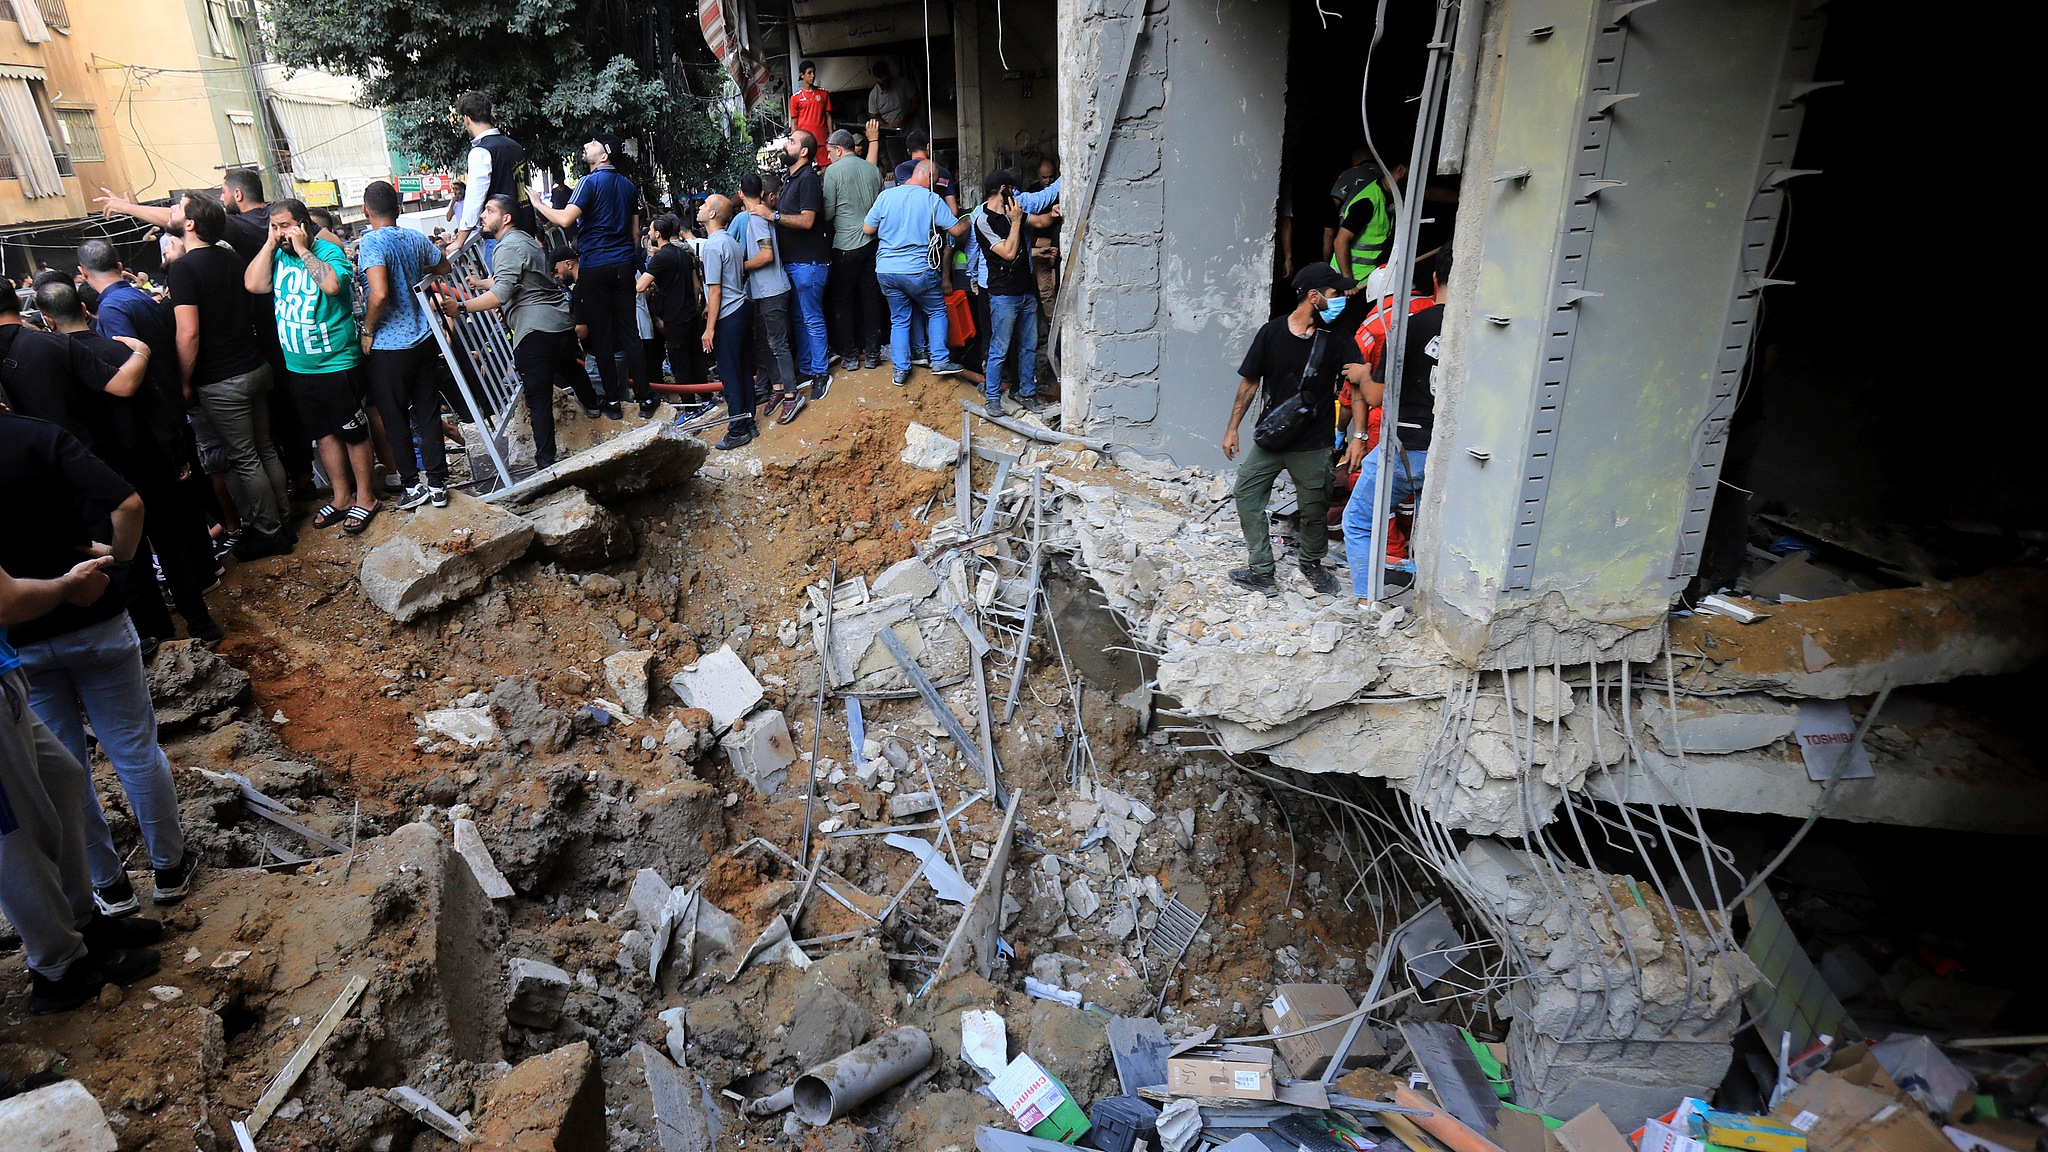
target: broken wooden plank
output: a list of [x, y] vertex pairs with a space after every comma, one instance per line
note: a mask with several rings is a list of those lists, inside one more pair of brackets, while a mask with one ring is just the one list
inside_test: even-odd
[[359, 974], [350, 976], [341, 993], [305, 1040], [270, 1082], [247, 1121], [247, 1129], [251, 1138], [259, 1132], [333, 1033], [367, 988], [368, 980]]
[[942, 980], [967, 970], [970, 965], [984, 977], [989, 976], [997, 956], [1004, 882], [1015, 834], [1019, 799], [1013, 799], [1009, 805], [986, 867], [959, 923], [941, 958], [935, 979]]
[[442, 1134], [462, 1143], [475, 1141], [475, 1135], [458, 1119], [447, 1112], [432, 1100], [409, 1086], [399, 1086], [387, 1090], [386, 1095], [393, 1103], [419, 1120]]

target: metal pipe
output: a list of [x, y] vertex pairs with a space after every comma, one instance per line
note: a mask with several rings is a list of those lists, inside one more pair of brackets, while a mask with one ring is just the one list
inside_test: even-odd
[[792, 1086], [792, 1107], [796, 1116], [814, 1126], [826, 1125], [924, 1068], [932, 1056], [931, 1039], [922, 1029], [906, 1025], [894, 1029], [842, 1055], [804, 1073]]

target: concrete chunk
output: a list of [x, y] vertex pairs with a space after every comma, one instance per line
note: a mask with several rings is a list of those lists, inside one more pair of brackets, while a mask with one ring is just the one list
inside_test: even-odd
[[765, 710], [750, 717], [735, 727], [721, 742], [735, 771], [749, 781], [762, 796], [770, 796], [779, 790], [796, 758], [796, 751], [783, 713], [778, 710]]
[[604, 677], [617, 702], [622, 705], [630, 716], [643, 719], [648, 713], [650, 698], [650, 677], [656, 653], [647, 649], [612, 654], [603, 660]]
[[568, 488], [580, 488], [596, 499], [612, 500], [651, 491], [680, 482], [698, 471], [709, 452], [709, 445], [664, 421], [652, 421], [622, 434], [605, 443], [558, 461], [533, 487], [516, 497], [527, 504]]
[[487, 897], [493, 900], [508, 898], [514, 894], [514, 890], [496, 865], [474, 822], [467, 819], [455, 819], [454, 823], [454, 847], [467, 863], [479, 886]]
[[671, 687], [686, 706], [703, 709], [711, 714], [715, 731], [724, 731], [754, 708], [764, 697], [763, 688], [743, 660], [728, 645], [700, 659], [697, 664], [678, 673], [671, 678]]
[[937, 472], [952, 466], [958, 459], [961, 448], [960, 442], [919, 423], [913, 422], [905, 429], [906, 445], [900, 457], [902, 462], [925, 471]]
[[520, 1063], [495, 1084], [475, 1126], [479, 1147], [547, 1152], [606, 1152], [608, 1146], [604, 1080], [597, 1056], [588, 1042], [578, 1042]]
[[1686, 753], [1721, 754], [1766, 747], [1792, 734], [1800, 715], [1797, 707], [1759, 693], [1720, 697], [1681, 697], [1678, 702], [1675, 727], [1667, 699], [1659, 694], [1643, 707], [1643, 719], [1664, 752], [1677, 755], [1681, 739]]
[[489, 577], [524, 554], [535, 536], [534, 526], [524, 520], [457, 491], [446, 508], [423, 507], [392, 536], [365, 556], [358, 576], [364, 592], [375, 605], [402, 623], [478, 592]]
[[580, 570], [594, 568], [631, 555], [635, 550], [635, 542], [630, 529], [620, 517], [596, 502], [580, 489], [569, 489], [524, 514], [535, 527], [535, 554], [569, 568]]
[[449, 737], [465, 747], [478, 747], [498, 738], [499, 731], [487, 708], [456, 708], [430, 711], [422, 715], [420, 722], [427, 730]]
[[147, 666], [147, 680], [159, 728], [172, 728], [235, 705], [247, 698], [251, 678], [195, 639], [164, 641]]
[[873, 581], [870, 589], [872, 597], [881, 598], [896, 595], [904, 595], [914, 600], [921, 600], [938, 592], [938, 580], [929, 567], [920, 557], [912, 556], [892, 566]]
[[939, 804], [932, 792], [914, 792], [890, 797], [888, 804], [890, 815], [894, 818], [904, 818], [938, 810]]
[[41, 1149], [51, 1152], [115, 1152], [118, 1143], [97, 1101], [83, 1085], [74, 1080], [63, 1080], [0, 1102], [0, 1132], [8, 1133], [9, 1147]]
[[568, 973], [552, 965], [525, 958], [515, 958], [509, 963], [506, 1017], [511, 1022], [537, 1028], [551, 1028], [559, 1020], [572, 983]]

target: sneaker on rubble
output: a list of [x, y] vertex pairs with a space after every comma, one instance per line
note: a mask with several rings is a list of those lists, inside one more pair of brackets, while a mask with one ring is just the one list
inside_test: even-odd
[[650, 398], [639, 401], [638, 408], [639, 416], [643, 419], [652, 418], [662, 401], [654, 398]]
[[1334, 595], [1339, 587], [1335, 577], [1318, 561], [1304, 560], [1299, 561], [1299, 569], [1316, 593], [1323, 595]]
[[1005, 414], [1005, 408], [1002, 397], [998, 395], [987, 400], [983, 407], [984, 412], [991, 418], [1002, 418]]
[[94, 901], [101, 915], [111, 917], [130, 916], [140, 909], [139, 900], [128, 877], [124, 874], [112, 884], [94, 889]]
[[800, 390], [790, 390], [777, 406], [774, 418], [776, 424], [783, 425], [790, 424], [807, 405], [808, 401]]
[[108, 983], [125, 985], [157, 972], [161, 963], [160, 953], [150, 948], [92, 950], [71, 964], [62, 977], [51, 979], [37, 973], [31, 972], [31, 990], [26, 1005], [27, 1011], [34, 1016], [73, 1010], [90, 1000]]
[[154, 869], [153, 901], [158, 904], [171, 904], [182, 900], [189, 893], [192, 880], [199, 863], [198, 852], [188, 845], [179, 863], [169, 868]]
[[1025, 394], [1016, 398], [1021, 407], [1036, 415], [1047, 411], [1048, 405], [1034, 395]]
[[446, 487], [429, 486], [428, 500], [432, 507], [439, 508], [447, 507], [449, 503], [449, 493]]
[[401, 510], [412, 510], [426, 503], [430, 497], [430, 487], [422, 482], [405, 490], [397, 503], [397, 507]]
[[814, 402], [824, 400], [829, 392], [832, 381], [829, 371], [815, 376], [810, 383], [810, 392], [809, 399]]
[[717, 451], [730, 451], [744, 447], [756, 438], [756, 432], [750, 424], [743, 426], [736, 424], [728, 426], [726, 434], [714, 447]]
[[895, 370], [893, 377], [893, 382], [895, 386], [901, 387], [906, 385], [910, 377], [910, 370], [905, 368]]
[[1279, 593], [1275, 576], [1269, 573], [1260, 573], [1249, 568], [1232, 569], [1228, 574], [1229, 579], [1243, 587], [1259, 592], [1268, 596], [1275, 596]]

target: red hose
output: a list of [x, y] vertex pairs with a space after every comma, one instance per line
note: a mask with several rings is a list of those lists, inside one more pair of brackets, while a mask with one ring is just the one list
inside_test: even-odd
[[699, 394], [716, 393], [722, 389], [722, 385], [716, 382], [697, 384], [682, 384], [654, 383], [649, 386], [653, 391], [666, 394]]

